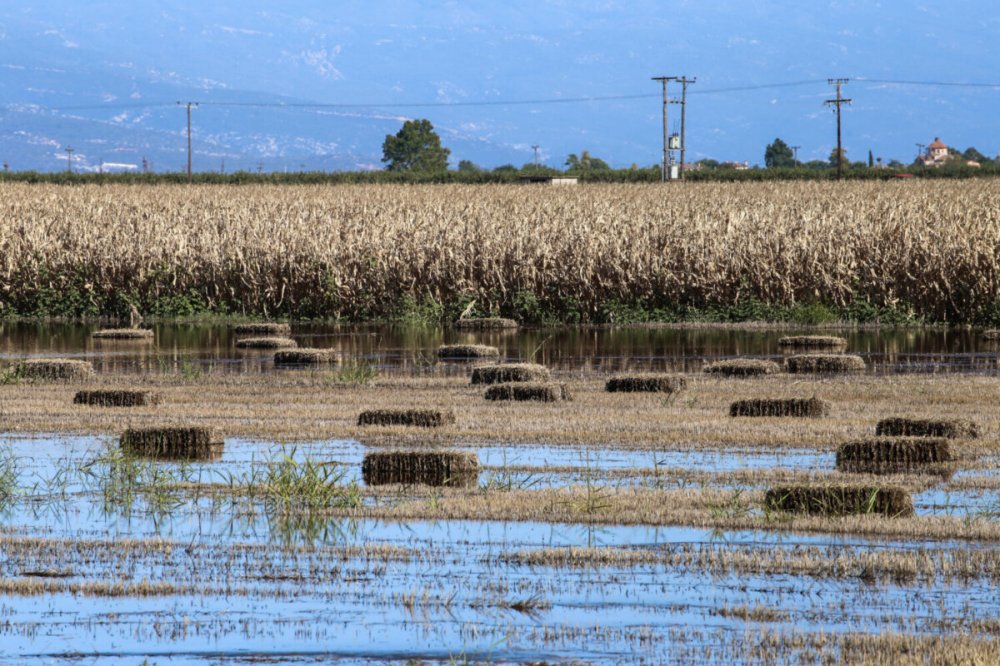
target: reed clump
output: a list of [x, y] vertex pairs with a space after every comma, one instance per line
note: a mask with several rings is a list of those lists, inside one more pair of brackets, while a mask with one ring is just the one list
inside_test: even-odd
[[527, 363], [505, 364], [484, 366], [473, 369], [471, 377], [471, 384], [476, 385], [485, 384], [483, 385], [516, 382], [547, 382], [550, 378], [550, 372], [545, 366]]
[[473, 452], [451, 451], [389, 451], [367, 453], [364, 457], [362, 465], [362, 476], [366, 485], [373, 486], [392, 484], [416, 484], [432, 486], [467, 487], [474, 486], [478, 483], [479, 463], [477, 455]]
[[334, 362], [335, 358], [333, 351], [325, 349], [303, 348], [276, 351], [273, 358], [275, 366], [293, 366], [320, 365]]
[[995, 341], [1000, 341], [1000, 329], [990, 329], [984, 331], [982, 336], [984, 340]]
[[484, 395], [485, 399], [491, 401], [525, 401], [554, 402], [572, 400], [571, 395], [567, 387], [562, 384], [527, 382], [512, 382], [490, 385]]
[[978, 439], [981, 435], [981, 430], [978, 424], [972, 421], [956, 419], [918, 419], [893, 417], [880, 420], [876, 427], [876, 436], [901, 437], [924, 437], [958, 439]]
[[95, 339], [104, 340], [152, 340], [154, 337], [154, 331], [150, 329], [132, 328], [122, 328], [120, 329], [103, 329], [93, 332], [91, 337]]
[[760, 399], [748, 399], [735, 401], [730, 404], [730, 417], [786, 417], [819, 418], [829, 415], [831, 407], [829, 402], [815, 397], [810, 398]]
[[687, 379], [681, 375], [659, 374], [640, 374], [614, 377], [606, 382], [605, 388], [606, 392], [654, 392], [672, 394], [687, 389]]
[[287, 336], [291, 329], [289, 324], [276, 322], [253, 322], [235, 325], [233, 329], [236, 334], [245, 335]]
[[16, 366], [14, 374], [21, 379], [44, 381], [84, 381], [92, 378], [95, 374], [92, 364], [87, 361], [75, 359], [30, 359], [21, 362]]
[[800, 336], [787, 336], [780, 338], [778, 342], [779, 346], [789, 348], [813, 348], [836, 349], [842, 349], [847, 347], [848, 342], [845, 338], [837, 336], [802, 335]]
[[276, 349], [297, 348], [298, 344], [295, 340], [285, 337], [254, 337], [240, 339], [236, 341], [235, 346], [242, 349]]
[[437, 354], [439, 359], [444, 360], [467, 360], [490, 359], [498, 359], [500, 355], [499, 349], [495, 347], [486, 345], [474, 345], [455, 344], [439, 346]]
[[730, 377], [751, 377], [778, 373], [781, 369], [777, 363], [762, 359], [750, 359], [743, 358], [718, 361], [708, 364], [703, 368], [703, 372], [714, 375]]
[[199, 427], [145, 427], [141, 428], [131, 428], [122, 433], [119, 445], [124, 453], [161, 460], [179, 460], [212, 461], [221, 459], [224, 447], [224, 438], [219, 432], [211, 428]]
[[160, 395], [151, 391], [137, 390], [83, 390], [76, 393], [73, 400], [74, 404], [107, 407], [123, 407], [154, 406], [160, 404]]
[[454, 322], [454, 327], [461, 330], [491, 330], [516, 329], [520, 326], [517, 321], [509, 318], [493, 317], [485, 317], [481, 318], [468, 318], [460, 319]]
[[428, 409], [377, 409], [363, 411], [358, 417], [358, 426], [407, 426], [431, 428], [454, 424], [456, 420], [454, 412], [450, 410]]
[[773, 487], [765, 493], [764, 505], [768, 510], [828, 516], [835, 516], [875, 514], [891, 517], [901, 517], [913, 515], [914, 510], [912, 498], [907, 490], [894, 486], [845, 485], [793, 485]]
[[944, 466], [953, 460], [948, 439], [941, 437], [917, 437], [913, 438], [882, 438], [844, 443], [838, 447], [836, 455], [836, 466], [839, 471], [851, 473], [889, 474], [904, 473], [940, 473], [948, 469]]
[[833, 374], [863, 372], [866, 367], [864, 360], [860, 357], [855, 355], [830, 354], [805, 354], [790, 357], [786, 359], [786, 368], [789, 373], [798, 374]]

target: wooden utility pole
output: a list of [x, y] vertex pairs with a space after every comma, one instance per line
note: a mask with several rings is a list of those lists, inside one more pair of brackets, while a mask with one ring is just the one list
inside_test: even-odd
[[824, 101], [827, 106], [836, 106], [835, 110], [837, 117], [837, 179], [840, 180], [843, 176], [843, 167], [844, 157], [842, 147], [842, 138], [841, 107], [852, 103], [852, 99], [843, 98], [841, 93], [842, 89], [842, 85], [848, 83], [849, 79], [843, 78], [837, 79], [828, 79], [828, 84], [836, 86], [836, 98]]
[[677, 80], [675, 76], [652, 77], [652, 80], [662, 82], [662, 117], [663, 129], [663, 157], [661, 169], [661, 182], [666, 182], [669, 175], [669, 151], [668, 120], [668, 103], [669, 105], [667, 85], [668, 81]]
[[675, 102], [681, 104], [680, 157], [680, 168], [679, 172], [681, 180], [684, 178], [686, 159], [686, 93], [688, 85], [696, 83], [696, 78], [689, 78], [683, 76], [678, 78], [682, 85], [682, 96], [680, 102]]
[[74, 151], [74, 147], [68, 146], [64, 149], [67, 154], [67, 170], [69, 173], [73, 173], [72, 162], [72, 155]]
[[790, 146], [790, 147], [793, 151], [793, 160], [795, 167], [799, 164], [797, 155], [798, 151], [801, 147], [801, 146], [796, 145], [794, 146]]
[[190, 101], [186, 102], [177, 101], [177, 105], [186, 105], [187, 119], [187, 171], [188, 181], [192, 182], [192, 136], [191, 115], [192, 107], [197, 107], [199, 103]]

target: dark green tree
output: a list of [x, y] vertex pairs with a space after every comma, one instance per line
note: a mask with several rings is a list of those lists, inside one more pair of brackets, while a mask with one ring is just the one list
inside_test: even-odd
[[875, 166], [875, 162], [872, 150], [869, 150], [868, 153], [868, 165], [867, 163], [868, 168], [872, 168]]
[[974, 147], [970, 147], [961, 154], [963, 158], [968, 161], [974, 161], [982, 164], [991, 161], [990, 158], [983, 154]]
[[387, 171], [443, 172], [447, 170], [450, 150], [441, 146], [440, 138], [428, 119], [406, 121], [397, 135], [387, 135], [383, 144], [383, 162], [387, 163]]
[[792, 167], [796, 166], [793, 150], [780, 138], [776, 138], [773, 142], [766, 147], [764, 161], [767, 168]]
[[461, 173], [478, 173], [482, 171], [481, 167], [469, 160], [461, 160], [458, 164], [457, 170]]
[[[837, 168], [838, 162], [838, 149], [834, 148], [831, 152], [828, 160], [830, 165]], [[849, 166], [849, 161], [847, 158], [847, 150], [842, 148], [840, 156], [840, 161], [843, 165], [845, 167]]]
[[573, 154], [569, 154], [565, 163], [569, 172], [577, 173], [601, 170], [609, 170], [610, 166], [603, 160], [592, 156], [588, 150], [583, 150], [579, 156]]

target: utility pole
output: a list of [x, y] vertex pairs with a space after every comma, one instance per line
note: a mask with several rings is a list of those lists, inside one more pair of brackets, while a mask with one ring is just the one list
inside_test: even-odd
[[187, 171], [188, 181], [192, 182], [192, 139], [191, 116], [192, 107], [196, 107], [200, 104], [191, 101], [185, 102], [178, 101], [176, 105], [186, 105], [187, 117]]
[[793, 146], [789, 147], [793, 150], [793, 160], [796, 166], [798, 166], [798, 160], [797, 153], [801, 146], [795, 145], [797, 146]]
[[651, 80], [662, 82], [662, 103], [663, 107], [662, 112], [663, 134], [663, 157], [661, 169], [661, 182], [666, 182], [669, 174], [668, 129], [668, 91], [667, 87], [668, 81], [673, 81], [677, 80], [677, 76], [660, 76], [651, 78]]
[[681, 77], [673, 77], [682, 84], [682, 96], [680, 101], [675, 101], [671, 103], [679, 103], [681, 107], [680, 152], [680, 178], [683, 180], [684, 176], [686, 157], [686, 133], [685, 129], [686, 111], [686, 93], [688, 85], [696, 83], [696, 78], [689, 79], [686, 75]]
[[72, 164], [72, 153], [74, 152], [74, 148], [68, 146], [64, 149], [67, 154], [67, 170], [69, 173], [73, 173]]
[[263, 170], [263, 163], [261, 162], [257, 162], [256, 166], [258, 175], [259, 174], [261, 174]]
[[8, 161], [4, 160], [3, 165], [3, 169], [5, 173], [8, 173], [10, 169], [10, 165], [9, 165]]
[[540, 145], [535, 144], [531, 146], [534, 152], [534, 167], [537, 172], [539, 165], [539, 153]]
[[841, 116], [841, 107], [846, 104], [851, 105], [852, 99], [843, 98], [841, 93], [842, 85], [848, 83], [849, 79], [845, 78], [840, 78], [836, 79], [828, 79], [828, 84], [836, 86], [836, 98], [832, 100], [825, 100], [826, 106], [836, 106], [837, 122], [837, 177], [839, 181], [843, 176], [843, 167], [844, 157], [842, 149]]
[[926, 146], [926, 144], [918, 143], [916, 143], [916, 147], [918, 148], [917, 158], [919, 159], [924, 153]]

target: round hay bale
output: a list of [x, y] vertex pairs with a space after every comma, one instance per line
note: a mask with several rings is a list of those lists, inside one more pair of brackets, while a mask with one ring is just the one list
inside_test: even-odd
[[953, 461], [948, 440], [942, 437], [930, 438], [925, 437], [909, 438], [896, 438], [866, 440], [844, 443], [838, 447], [836, 455], [836, 466], [839, 471], [853, 473], [888, 474], [913, 472], [918, 473], [941, 473], [943, 465]]
[[571, 395], [566, 386], [561, 384], [522, 382], [496, 384], [489, 386], [484, 395], [485, 399], [491, 401], [530, 401], [549, 402], [566, 401], [571, 400]]
[[418, 484], [432, 486], [465, 487], [475, 486], [478, 482], [479, 464], [477, 455], [473, 452], [449, 451], [389, 451], [368, 453], [364, 456], [362, 467], [363, 479], [366, 485], [373, 486], [392, 484]]
[[92, 378], [95, 374], [92, 364], [87, 361], [75, 359], [30, 359], [21, 362], [16, 366], [15, 373], [17, 378], [41, 381], [84, 381]]
[[978, 439], [981, 435], [981, 430], [977, 423], [970, 421], [954, 419], [917, 419], [894, 417], [880, 420], [876, 427], [876, 436], [901, 437], [940, 437], [954, 439]]
[[814, 397], [812, 398], [760, 399], [750, 399], [734, 401], [730, 406], [730, 417], [781, 417], [820, 418], [830, 415], [830, 403], [821, 399]]
[[845, 349], [849, 343], [844, 337], [832, 336], [808, 335], [802, 335], [800, 336], [786, 336], [779, 339], [778, 345], [787, 348], [810, 348], [833, 349]]
[[235, 346], [242, 349], [273, 349], [294, 348], [298, 347], [297, 342], [292, 339], [284, 337], [255, 337], [241, 339], [236, 341]]
[[864, 360], [860, 356], [833, 354], [807, 354], [791, 356], [786, 359], [786, 367], [789, 373], [798, 374], [829, 374], [862, 372], [866, 368]]
[[160, 403], [160, 395], [149, 391], [135, 390], [83, 390], [76, 393], [73, 400], [74, 404], [105, 407], [121, 407], [154, 406]]
[[287, 336], [290, 332], [290, 325], [286, 323], [270, 322], [253, 322], [235, 325], [233, 329], [236, 334], [253, 335], [282, 336]]
[[490, 330], [517, 329], [519, 326], [518, 322], [512, 319], [496, 317], [487, 317], [483, 318], [468, 318], [460, 319], [454, 322], [454, 327], [461, 330]]
[[1000, 341], [1000, 329], [991, 329], [983, 331], [983, 339], [990, 341]]
[[127, 340], [150, 341], [154, 340], [154, 331], [150, 329], [131, 328], [127, 329], [103, 329], [93, 332], [91, 338], [99, 340]]
[[492, 346], [475, 344], [475, 345], [454, 344], [439, 346], [437, 354], [439, 359], [453, 361], [451, 360], [462, 361], [484, 359], [498, 359], [500, 355], [499, 349]]
[[765, 507], [770, 510], [815, 515], [832, 516], [877, 514], [889, 517], [911, 516], [914, 511], [913, 501], [909, 492], [903, 488], [892, 486], [845, 485], [797, 485], [777, 486], [766, 491], [764, 501]]
[[471, 385], [487, 385], [514, 382], [547, 382], [550, 378], [549, 370], [544, 366], [536, 364], [522, 363], [512, 363], [514, 364], [491, 365], [474, 368], [471, 377]]
[[776, 362], [760, 359], [751, 359], [741, 358], [714, 362], [704, 366], [703, 372], [714, 375], [730, 377], [752, 377], [778, 373], [781, 369]]
[[317, 365], [332, 363], [335, 359], [332, 350], [307, 348], [300, 348], [277, 351], [274, 355], [274, 364], [277, 366], [294, 366]]
[[134, 455], [162, 460], [180, 460], [215, 461], [221, 458], [224, 446], [224, 437], [214, 429], [202, 427], [145, 427], [128, 429], [120, 436], [120, 447], [124, 452]]
[[447, 425], [454, 424], [456, 420], [454, 412], [450, 410], [424, 409], [410, 409], [400, 410], [379, 409], [363, 411], [358, 417], [358, 426], [403, 426], [426, 427], [440, 427]]
[[687, 387], [687, 379], [680, 375], [658, 374], [640, 374], [638, 375], [626, 375], [614, 377], [607, 380], [605, 387], [607, 392], [657, 392], [670, 394], [682, 391]]

